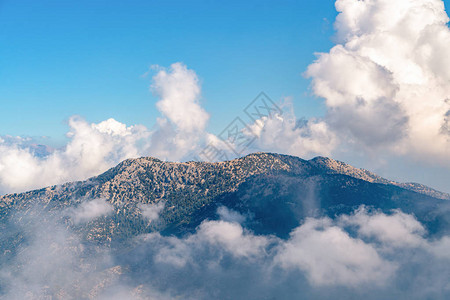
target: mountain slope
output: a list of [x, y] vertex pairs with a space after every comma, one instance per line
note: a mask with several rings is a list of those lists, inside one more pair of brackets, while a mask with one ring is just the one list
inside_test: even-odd
[[[446, 205], [450, 196], [419, 185], [397, 183], [382, 178], [370, 172], [328, 158], [318, 157], [308, 161], [296, 157], [265, 153], [257, 153], [235, 160], [216, 163], [195, 162], [177, 163], [164, 162], [154, 158], [129, 159], [100, 175], [85, 181], [65, 184], [19, 194], [0, 196], [0, 211], [3, 221], [16, 211], [27, 211], [38, 205], [49, 211], [58, 211], [77, 206], [89, 200], [102, 198], [114, 206], [114, 214], [97, 219], [79, 227], [69, 218], [66, 223], [84, 233], [87, 239], [105, 243], [118, 242], [138, 234], [156, 230], [171, 234], [181, 234], [191, 231], [204, 220], [217, 218], [216, 209], [224, 205], [250, 216], [251, 228], [256, 231], [285, 236], [306, 217], [337, 214], [350, 211], [360, 205], [368, 205], [385, 210], [398, 208], [415, 214], [431, 228], [439, 228], [446, 219], [433, 209], [437, 205]], [[158, 222], [143, 217], [142, 204], [166, 203]]]
[[[164, 162], [154, 158], [129, 159], [100, 175], [86, 180], [0, 197], [0, 299], [291, 299], [300, 296], [309, 299], [331, 299], [341, 289], [343, 299], [354, 297], [354, 279], [360, 286], [365, 299], [391, 298], [391, 291], [411, 291], [402, 299], [414, 299], [417, 279], [428, 278], [429, 285], [448, 277], [448, 247], [450, 239], [450, 202], [447, 195], [417, 184], [403, 184], [390, 181], [371, 173], [328, 158], [318, 157], [308, 161], [296, 157], [265, 153], [256, 153], [236, 160], [217, 163], [188, 162], [184, 163]], [[441, 286], [437, 286], [435, 291], [416, 298], [444, 299]], [[324, 276], [326, 284], [316, 285], [311, 278], [318, 272]], [[388, 283], [387, 290], [378, 289], [380, 275]], [[328, 288], [328, 277], [335, 283]], [[351, 283], [339, 281], [347, 276]]]

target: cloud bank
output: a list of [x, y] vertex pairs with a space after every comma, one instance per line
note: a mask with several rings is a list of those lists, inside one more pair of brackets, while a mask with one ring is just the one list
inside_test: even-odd
[[[24, 239], [18, 248], [11, 248], [0, 256], [0, 295], [9, 299], [52, 297], [56, 299], [86, 298], [95, 299], [240, 299], [282, 298], [317, 299], [363, 297], [369, 299], [444, 299], [450, 296], [450, 290], [447, 279], [450, 274], [450, 236], [430, 237], [423, 225], [413, 216], [397, 210], [385, 213], [362, 206], [351, 213], [334, 217], [307, 218], [284, 239], [269, 235], [258, 235], [246, 228], [244, 216], [224, 206], [217, 211], [218, 220], [204, 220], [193, 233], [182, 236], [165, 236], [157, 232], [136, 236], [131, 244], [123, 248], [106, 248], [85, 240], [81, 233], [65, 226], [66, 211], [46, 213], [42, 210], [25, 214], [18, 212], [10, 220], [16, 230], [22, 232]], [[10, 240], [16, 231], [2, 231], [2, 240]], [[75, 212], [87, 211], [78, 207]], [[92, 206], [100, 200], [88, 202]]]
[[[339, 216], [334, 219], [326, 218], [308, 218], [284, 240], [268, 235], [256, 235], [237, 222], [220, 220], [203, 221], [195, 233], [182, 238], [165, 237], [156, 232], [142, 237], [145, 256], [163, 281], [177, 274], [176, 280], [159, 286], [165, 293], [169, 290], [182, 297], [205, 299], [211, 298], [258, 299], [262, 297], [287, 298], [302, 298], [326, 299], [331, 297], [344, 298], [356, 295], [370, 299], [389, 298], [404, 299], [443, 298], [450, 293], [448, 283], [443, 280], [449, 274], [448, 267], [450, 263], [447, 256], [442, 255], [448, 248], [448, 237], [436, 238], [427, 237], [426, 230], [415, 217], [396, 210], [388, 214], [362, 207], [351, 214]], [[155, 282], [143, 274], [145, 282]], [[423, 290], [417, 283], [428, 286]], [[387, 228], [393, 229], [386, 237]], [[189, 279], [182, 277], [189, 274]]]
[[319, 53], [316, 61], [308, 67], [306, 75], [312, 79], [312, 87], [314, 94], [324, 99], [327, 107], [327, 123], [339, 136], [341, 141], [368, 152], [387, 151], [396, 155], [404, 155], [421, 161], [436, 162], [450, 166], [450, 137], [447, 132], [450, 107], [449, 99], [450, 95], [450, 61], [447, 50], [450, 46], [450, 30], [447, 25], [449, 20], [441, 0], [423, 0], [419, 1], [397, 0], [391, 1], [383, 0], [367, 1], [337, 0], [335, 5], [339, 13], [335, 23], [338, 42], [328, 53]]

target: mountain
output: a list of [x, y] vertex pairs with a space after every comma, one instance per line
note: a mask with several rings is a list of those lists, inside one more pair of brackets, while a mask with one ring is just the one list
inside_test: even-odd
[[[306, 299], [355, 298], [355, 282], [362, 285], [357, 295], [369, 299], [445, 299], [450, 293], [442, 293], [441, 278], [448, 278], [448, 262], [439, 260], [447, 256], [450, 243], [450, 195], [440, 192], [419, 184], [393, 182], [368, 171], [325, 157], [304, 160], [297, 157], [268, 153], [255, 153], [235, 160], [215, 163], [199, 162], [172, 163], [149, 157], [126, 160], [102, 174], [89, 179], [22, 193], [0, 196], [0, 299], [289, 299], [301, 297]], [[436, 285], [436, 288], [417, 291], [415, 286]]]
[[[126, 160], [101, 175], [83, 181], [54, 186], [24, 193], [0, 196], [0, 218], [5, 219], [16, 211], [25, 211], [39, 204], [50, 212], [77, 206], [90, 199], [104, 199], [114, 206], [114, 214], [91, 222], [82, 228], [88, 239], [103, 242], [121, 241], [138, 234], [157, 230], [167, 234], [179, 235], [194, 230], [203, 220], [216, 218], [216, 208], [224, 205], [244, 214], [252, 214], [252, 230], [263, 233], [271, 233], [284, 237], [306, 217], [345, 213], [361, 205], [367, 205], [384, 210], [399, 208], [409, 213], [413, 213], [433, 229], [441, 226], [442, 221], [433, 209], [436, 205], [447, 204], [450, 196], [419, 184], [398, 183], [380, 177], [366, 170], [355, 168], [347, 164], [324, 157], [317, 157], [308, 161], [297, 157], [268, 153], [256, 153], [235, 160], [215, 163], [197, 162], [173, 163], [150, 157]], [[160, 203], [166, 203], [157, 225], [143, 217], [141, 205]]]

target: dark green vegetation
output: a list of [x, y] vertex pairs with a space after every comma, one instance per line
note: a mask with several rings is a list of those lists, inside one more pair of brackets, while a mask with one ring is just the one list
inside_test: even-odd
[[[312, 272], [326, 268], [325, 276], [332, 274], [337, 278], [349, 273], [361, 278], [370, 287], [378, 287], [379, 268], [386, 270], [398, 269], [394, 275], [388, 272], [385, 276], [393, 280], [375, 292], [362, 285], [359, 291], [364, 299], [411, 299], [417, 289], [448, 278], [448, 262], [432, 253], [445, 253], [450, 232], [450, 203], [448, 195], [417, 184], [402, 184], [386, 180], [374, 174], [331, 159], [320, 157], [307, 161], [296, 157], [275, 154], [257, 153], [236, 160], [218, 163], [170, 163], [151, 158], [129, 159], [101, 175], [85, 181], [65, 184], [28, 192], [0, 197], [0, 299], [270, 299], [292, 299], [300, 297], [306, 299], [355, 298], [354, 287], [347, 290], [345, 283], [329, 287], [310, 285]], [[385, 253], [378, 242], [360, 239], [355, 229], [337, 225], [341, 214], [352, 215], [361, 205], [386, 213], [385, 218], [395, 208], [414, 215], [420, 223], [411, 217], [402, 225], [402, 215], [392, 216], [387, 226], [402, 228], [412, 223], [425, 226], [427, 230], [417, 235], [408, 228], [404, 233], [421, 241], [421, 248], [393, 248]], [[289, 245], [312, 256], [312, 260], [304, 262], [314, 269], [286, 268], [279, 262], [278, 257], [290, 257], [283, 249]], [[415, 298], [421, 299], [440, 299], [444, 283]], [[307, 229], [309, 223], [328, 219], [334, 227]], [[371, 260], [348, 260], [348, 253], [362, 253]], [[299, 231], [307, 233], [298, 244]], [[163, 208], [159, 215], [148, 208]], [[241, 224], [229, 222], [234, 218], [240, 219]], [[326, 231], [326, 241], [322, 241], [322, 230]], [[331, 251], [315, 253], [324, 247]], [[395, 297], [399, 291], [402, 296], [406, 289], [405, 297]], [[225, 221], [207, 222], [220, 218]]]
[[[194, 230], [204, 219], [217, 219], [216, 210], [222, 204], [247, 216], [247, 227], [258, 233], [268, 233], [284, 237], [306, 217], [348, 213], [363, 204], [385, 211], [398, 208], [407, 213], [412, 213], [433, 232], [450, 227], [446, 212], [450, 196], [417, 184], [401, 184], [389, 181], [365, 170], [357, 169], [344, 163], [321, 157], [307, 161], [296, 157], [275, 154], [257, 153], [236, 160], [218, 163], [189, 162], [185, 163], [170, 163], [151, 158], [130, 159], [98, 176], [82, 182], [74, 182], [19, 194], [0, 196], [0, 207], [2, 230], [6, 230], [6, 222], [11, 214], [34, 212], [36, 205], [47, 212], [60, 211], [92, 199], [103, 198], [114, 206], [114, 213], [77, 226], [68, 217], [62, 220], [68, 226], [83, 234], [85, 239], [109, 245], [122, 242], [139, 234], [157, 230], [163, 233], [180, 235]], [[158, 222], [151, 222], [143, 217], [138, 205], [156, 203], [162, 201], [166, 203]], [[444, 229], [439, 234], [447, 234]]]

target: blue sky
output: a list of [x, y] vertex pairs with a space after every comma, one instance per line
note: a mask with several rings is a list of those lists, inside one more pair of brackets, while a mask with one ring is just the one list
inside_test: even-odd
[[166, 66], [179, 61], [194, 69], [202, 81], [203, 106], [211, 114], [210, 131], [217, 132], [261, 91], [265, 91], [274, 99], [292, 95], [299, 115], [308, 116], [322, 114], [321, 103], [309, 95], [308, 82], [302, 74], [313, 60], [315, 51], [326, 51], [332, 46], [333, 22], [336, 14], [333, 1], [188, 1], [112, 1], [0, 1], [0, 102], [0, 134], [28, 136], [50, 136], [54, 142], [62, 138], [67, 129], [63, 122], [76, 113], [94, 123], [111, 117], [127, 124], [141, 124], [151, 127], [159, 113], [154, 106], [156, 100], [148, 89], [151, 77], [142, 77], [152, 65]]
[[[331, 111], [311, 88], [311, 81], [303, 75], [307, 68], [316, 58], [315, 52], [328, 52], [336, 43], [334, 24], [337, 14], [333, 0], [313, 1], [274, 0], [248, 1], [47, 1], [0, 0], [0, 136], [47, 137], [43, 142], [54, 147], [61, 147], [66, 144], [69, 118], [74, 115], [82, 116], [89, 122], [97, 123], [112, 118], [128, 125], [141, 124], [153, 129], [156, 119], [162, 115], [154, 105], [160, 100], [149, 88], [153, 77], [158, 71], [150, 67], [156, 65], [167, 67], [179, 61], [195, 72], [201, 81], [201, 105], [210, 115], [207, 131], [218, 135], [260, 91], [264, 91], [274, 100], [292, 96], [296, 118], [320, 117]], [[333, 153], [333, 157], [374, 171], [383, 176], [401, 181], [419, 181], [447, 191], [450, 168], [441, 161], [448, 162], [446, 145], [443, 141], [435, 153], [426, 149], [404, 150], [404, 157], [384, 153], [383, 146], [373, 152], [344, 146]], [[362, 132], [369, 127], [384, 126], [383, 122], [361, 126]], [[438, 152], [439, 159], [429, 165], [427, 160]], [[440, 51], [449, 47], [435, 48], [445, 61], [447, 54]], [[353, 130], [352, 120], [348, 120], [345, 129]], [[441, 98], [432, 99], [444, 109]], [[315, 79], [322, 80], [324, 74], [315, 74]], [[377, 123], [377, 111], [371, 115]], [[369, 140], [362, 135], [355, 140]], [[444, 0], [446, 7], [450, 6], [450, 0]], [[346, 117], [334, 115], [341, 121]], [[351, 112], [358, 118], [358, 110]], [[351, 77], [347, 82], [360, 79]], [[396, 32], [389, 32], [397, 39]], [[296, 152], [285, 152], [303, 156]], [[340, 78], [334, 78], [336, 85]], [[412, 148], [405, 144], [404, 149]]]

